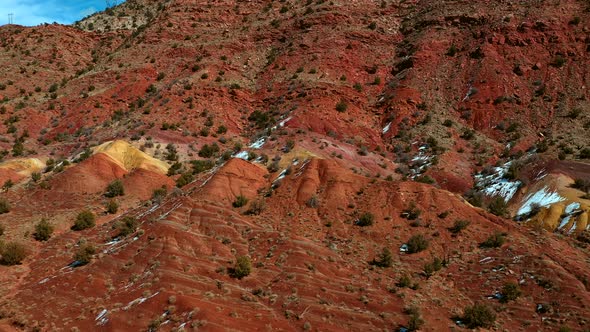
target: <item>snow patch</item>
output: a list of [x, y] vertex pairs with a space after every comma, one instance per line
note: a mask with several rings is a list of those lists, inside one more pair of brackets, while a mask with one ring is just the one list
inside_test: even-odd
[[525, 202], [520, 208], [517, 213], [517, 215], [522, 215], [530, 213], [534, 203], [541, 207], [545, 207], [558, 202], [565, 200], [565, 198], [561, 197], [558, 193], [550, 191], [546, 186], [544, 188], [532, 194], [530, 194], [526, 197]]
[[387, 123], [385, 127], [382, 130], [382, 134], [386, 134], [390, 129], [392, 123], [390, 122], [388, 123]]
[[109, 320], [107, 317], [108, 310], [107, 309], [103, 309], [97, 316], [95, 319], [96, 322], [97, 320], [97, 325], [105, 325], [108, 321]]
[[256, 149], [260, 149], [264, 145], [266, 141], [266, 137], [262, 137], [260, 138], [251, 144], [250, 144], [249, 148]]
[[510, 181], [504, 177], [507, 173], [512, 162], [509, 162], [499, 167], [494, 167], [491, 174], [487, 175], [480, 174], [475, 176], [477, 187], [481, 189], [484, 194], [489, 197], [501, 196], [504, 200], [506, 202], [510, 201], [516, 193], [521, 185], [521, 181]]
[[246, 160], [248, 160], [249, 152], [247, 151], [242, 151], [234, 155], [234, 158]]

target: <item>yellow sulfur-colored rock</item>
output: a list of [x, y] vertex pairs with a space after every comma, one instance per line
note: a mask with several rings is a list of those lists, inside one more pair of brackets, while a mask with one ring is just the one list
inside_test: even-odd
[[41, 170], [45, 167], [45, 163], [39, 159], [35, 158], [20, 158], [18, 159], [14, 159], [1, 163], [0, 164], [0, 168], [10, 170], [15, 172], [23, 176], [29, 176], [33, 173]]
[[547, 211], [543, 217], [543, 225], [545, 229], [551, 230], [555, 230], [558, 226], [563, 212], [565, 207], [563, 203], [558, 203], [550, 206]]
[[134, 169], [145, 169], [159, 173], [166, 174], [169, 167], [166, 162], [153, 158], [130, 144], [122, 140], [117, 140], [104, 143], [94, 149], [94, 153], [104, 153], [121, 165], [125, 170], [130, 171]]

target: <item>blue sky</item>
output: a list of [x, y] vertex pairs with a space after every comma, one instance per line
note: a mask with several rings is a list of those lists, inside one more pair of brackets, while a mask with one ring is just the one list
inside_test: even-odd
[[[106, 0], [0, 0], [0, 25], [8, 24], [8, 14], [13, 12], [13, 23], [21, 25], [30, 26], [46, 23], [51, 23], [55, 22], [63, 24], [70, 24], [84, 17], [97, 11], [103, 10], [106, 6]], [[118, 4], [123, 0], [117, 0]], [[109, 0], [112, 4], [114, 0]]]

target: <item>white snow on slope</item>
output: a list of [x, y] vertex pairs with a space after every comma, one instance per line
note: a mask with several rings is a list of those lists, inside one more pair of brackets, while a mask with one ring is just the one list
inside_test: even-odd
[[385, 134], [390, 130], [391, 122], [389, 122], [382, 130], [382, 134]]
[[517, 215], [522, 215], [526, 214], [530, 212], [533, 204], [537, 204], [541, 207], [545, 207], [558, 202], [565, 200], [565, 198], [561, 197], [558, 193], [550, 191], [546, 186], [544, 188], [534, 193], [530, 194], [525, 198], [524, 203], [520, 208], [517, 213]]
[[251, 144], [250, 144], [249, 148], [256, 149], [260, 149], [265, 144], [266, 138], [267, 137], [262, 137], [260, 138]]
[[249, 151], [240, 151], [240, 152], [234, 155], [234, 158], [246, 160], [248, 160], [249, 153], [247, 152]]
[[499, 196], [503, 197], [505, 202], [509, 202], [516, 193], [521, 185], [521, 181], [510, 181], [504, 178], [512, 162], [508, 162], [502, 166], [493, 168], [493, 173], [488, 175], [476, 175], [475, 177], [478, 187], [482, 188], [483, 193], [490, 197]]

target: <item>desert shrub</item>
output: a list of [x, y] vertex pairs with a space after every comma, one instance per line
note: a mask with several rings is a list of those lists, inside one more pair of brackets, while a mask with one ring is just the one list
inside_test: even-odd
[[336, 105], [335, 107], [338, 112], [342, 113], [346, 111], [348, 107], [348, 105], [345, 100], [340, 100]]
[[497, 216], [504, 216], [506, 215], [508, 211], [507, 209], [507, 205], [503, 197], [499, 196], [496, 196], [490, 203], [488, 206], [488, 210], [493, 214]]
[[231, 269], [230, 270], [230, 275], [235, 278], [240, 279], [249, 275], [251, 272], [252, 267], [250, 258], [246, 256], [239, 256], [237, 258], [233, 268]]
[[422, 234], [417, 234], [419, 235], [414, 235], [409, 239], [407, 243], [408, 249], [408, 253], [412, 254], [413, 253], [417, 253], [422, 251], [428, 248], [429, 242]]
[[219, 152], [219, 146], [215, 143], [214, 143], [210, 145], [206, 144], [202, 146], [198, 153], [199, 156], [203, 158], [210, 158]]
[[423, 324], [424, 324], [424, 320], [421, 317], [421, 315], [418, 309], [419, 308], [412, 308], [404, 311], [406, 311], [410, 316], [408, 323], [407, 330], [410, 331], [418, 331]]
[[33, 172], [31, 175], [31, 177], [34, 182], [38, 182], [41, 178], [41, 173], [37, 172]]
[[77, 216], [74, 224], [71, 229], [77, 231], [78, 231], [90, 228], [95, 226], [95, 216], [92, 212], [88, 210], [85, 210], [80, 212]]
[[96, 253], [96, 249], [94, 245], [90, 244], [86, 243], [88, 244], [81, 245], [77, 252], [76, 252], [74, 256], [74, 260], [79, 264], [77, 265], [85, 265], [91, 262], [92, 259], [94, 254]]
[[248, 203], [248, 199], [243, 195], [239, 194], [231, 205], [235, 208], [239, 208], [244, 206]]
[[0, 236], [1, 236], [3, 235], [5, 231], [5, 227], [1, 224], [0, 225]]
[[156, 202], [160, 202], [167, 194], [167, 190], [165, 186], [163, 186], [159, 188], [153, 190], [152, 196], [152, 200]]
[[412, 282], [411, 278], [407, 275], [402, 275], [396, 284], [397, 287], [403, 288], [410, 287], [412, 283]]
[[495, 322], [496, 316], [492, 309], [487, 306], [483, 304], [474, 304], [476, 305], [466, 307], [464, 310], [464, 314], [461, 320], [466, 324], [466, 326], [472, 329], [476, 328], [481, 327], [487, 328], [492, 326]]
[[135, 217], [127, 216], [120, 221], [116, 224], [116, 227], [119, 231], [118, 236], [122, 236], [123, 237], [133, 233], [137, 230], [138, 222]]
[[252, 112], [248, 118], [249, 121], [254, 123], [257, 128], [262, 129], [266, 127], [271, 124], [273, 120], [271, 116], [268, 112], [263, 112], [259, 110], [256, 110]]
[[105, 207], [108, 214], [115, 214], [118, 210], [119, 204], [113, 199], [112, 199], [108, 201]]
[[452, 45], [450, 46], [445, 54], [452, 57], [456, 55], [457, 51], [458, 51], [457, 48], [454, 44], [450, 44]]
[[306, 205], [310, 208], [317, 208], [319, 205], [319, 200], [317, 196], [315, 194], [306, 201]]
[[47, 241], [51, 236], [54, 230], [54, 227], [47, 220], [43, 218], [42, 220], [38, 222], [35, 226], [35, 231], [33, 235], [34, 239], [38, 241]]
[[513, 282], [508, 282], [504, 284], [501, 292], [502, 296], [500, 299], [500, 302], [505, 303], [516, 300], [521, 294], [522, 293], [518, 284]]
[[577, 178], [571, 186], [573, 188], [578, 189], [584, 192], [590, 192], [590, 180], [580, 179], [582, 178]]
[[25, 259], [26, 255], [26, 248], [23, 244], [15, 242], [10, 242], [0, 247], [0, 256], [1, 254], [0, 264], [9, 266], [21, 264], [21, 262]]
[[192, 172], [184, 172], [176, 181], [176, 186], [179, 188], [183, 187], [188, 184], [192, 182], [194, 179]]
[[356, 225], [363, 227], [373, 225], [374, 221], [374, 216], [373, 214], [369, 212], [364, 212], [359, 218], [356, 223]]
[[441, 259], [437, 257], [435, 257], [432, 262], [424, 264], [423, 271], [425, 275], [429, 278], [431, 276], [436, 272], [442, 269], [443, 263]]
[[369, 263], [372, 265], [385, 268], [387, 267], [391, 267], [393, 263], [393, 259], [391, 251], [387, 248], [383, 248], [381, 253], [378, 254], [376, 258], [375, 258]]
[[447, 229], [452, 233], [455, 234], [461, 233], [460, 232], [468, 227], [470, 223], [470, 221], [464, 220], [456, 220], [453, 226]]
[[6, 199], [2, 198], [0, 198], [0, 214], [8, 213], [10, 211], [11, 207], [9, 203]]
[[504, 234], [496, 231], [484, 241], [480, 243], [480, 247], [483, 248], [496, 248], [500, 247], [505, 243], [506, 239]]
[[119, 196], [123, 196], [124, 194], [124, 186], [121, 180], [118, 179], [113, 181], [107, 186], [104, 196], [111, 198], [114, 197]]
[[214, 164], [213, 161], [209, 160], [194, 160], [196, 161], [191, 161], [193, 173], [196, 174], [201, 173], [210, 169], [213, 168]]
[[584, 159], [590, 159], [590, 148], [585, 148], [580, 151], [579, 158]]
[[415, 202], [411, 201], [409, 207], [403, 210], [400, 216], [409, 220], [414, 220], [418, 218], [421, 214], [422, 211], [416, 206]]
[[251, 202], [246, 214], [253, 215], [258, 215], [262, 213], [266, 208], [266, 204], [264, 200], [262, 199], [258, 199]]

